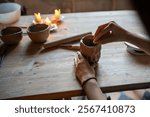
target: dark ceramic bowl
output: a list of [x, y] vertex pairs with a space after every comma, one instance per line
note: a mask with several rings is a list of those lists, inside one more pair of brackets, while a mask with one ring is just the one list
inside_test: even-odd
[[49, 37], [50, 31], [50, 27], [48, 25], [44, 24], [34, 24], [30, 26], [29, 26], [27, 30], [28, 35], [33, 42], [37, 43], [41, 43], [46, 42], [47, 38]]
[[19, 27], [7, 27], [3, 29], [2, 28], [0, 37], [3, 42], [7, 45], [12, 45], [17, 44], [21, 41], [22, 37], [22, 29]]

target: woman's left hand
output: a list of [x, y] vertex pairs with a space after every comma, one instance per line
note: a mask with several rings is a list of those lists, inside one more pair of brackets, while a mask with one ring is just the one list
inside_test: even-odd
[[77, 78], [80, 82], [82, 86], [82, 83], [90, 78], [96, 77], [95, 76], [95, 71], [93, 66], [90, 66], [90, 64], [88, 62], [83, 56], [80, 52], [77, 52], [77, 55], [75, 59], [75, 73], [77, 77]]

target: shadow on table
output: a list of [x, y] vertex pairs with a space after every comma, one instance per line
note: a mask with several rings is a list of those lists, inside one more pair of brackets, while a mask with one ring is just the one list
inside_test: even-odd
[[49, 48], [43, 48], [40, 53], [43, 54], [41, 53], [46, 53], [57, 49], [60, 47], [53, 47]]
[[28, 45], [26, 52], [26, 53], [28, 56], [37, 54], [38, 52], [39, 54], [42, 48], [42, 44], [40, 43], [41, 44], [38, 43], [30, 42]]
[[12, 46], [8, 45], [10, 46], [3, 44], [0, 46], [0, 68], [2, 65], [3, 61], [7, 55], [17, 47], [17, 45], [10, 45]]
[[138, 55], [128, 54], [130, 58], [134, 59], [134, 61], [138, 64], [146, 65], [149, 66], [150, 64], [150, 56], [148, 55]]

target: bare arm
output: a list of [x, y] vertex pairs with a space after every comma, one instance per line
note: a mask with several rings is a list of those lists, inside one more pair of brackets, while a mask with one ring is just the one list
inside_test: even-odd
[[97, 99], [102, 100], [106, 99], [105, 95], [102, 92], [97, 83], [95, 76], [95, 71], [93, 67], [91, 66], [90, 65], [86, 59], [84, 58], [80, 52], [77, 52], [77, 57], [75, 59], [75, 71], [77, 78], [79, 81], [84, 90], [84, 91], [86, 94], [88, 98], [88, 99], [92, 100], [96, 100]]
[[141, 49], [146, 53], [149, 55], [150, 55], [150, 39], [148, 40], [149, 39], [145, 39], [141, 37], [131, 33], [128, 33], [126, 37], [126, 41], [130, 43], [135, 45]]
[[83, 87], [84, 90], [89, 100], [106, 100], [106, 97], [101, 90], [98, 85], [96, 80], [95, 79], [91, 79], [85, 83]]
[[99, 43], [103, 44], [120, 41], [126, 41], [130, 43], [135, 45], [140, 48], [146, 53], [149, 55], [150, 55], [150, 39], [145, 39], [135, 34], [131, 33], [120, 26], [116, 23], [112, 21], [112, 22], [107, 23], [103, 25], [99, 26], [95, 34], [94, 39], [94, 43]]

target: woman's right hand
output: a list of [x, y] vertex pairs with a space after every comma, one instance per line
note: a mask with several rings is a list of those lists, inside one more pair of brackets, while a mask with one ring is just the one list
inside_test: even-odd
[[105, 24], [104, 24], [98, 27], [94, 36], [94, 41], [92, 41], [96, 44], [105, 44], [107, 43], [120, 41], [124, 41], [126, 40], [126, 36], [129, 32], [128, 31], [124, 29], [116, 23], [113, 21], [110, 22]]

